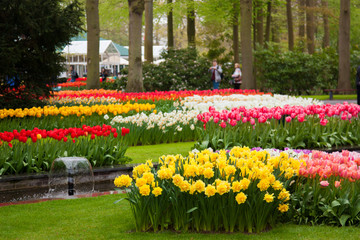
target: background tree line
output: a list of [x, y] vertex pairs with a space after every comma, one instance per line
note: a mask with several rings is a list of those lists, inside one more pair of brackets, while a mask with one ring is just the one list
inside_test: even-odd
[[[84, 27], [88, 33], [88, 75], [87, 88], [98, 88], [99, 50], [99, 37], [110, 39], [123, 45], [129, 45], [129, 62], [127, 91], [143, 91], [144, 89], [141, 56], [141, 45], [145, 44], [145, 58], [149, 64], [153, 61], [152, 44], [167, 45], [169, 50], [183, 49], [187, 47], [193, 49], [188, 53], [182, 53], [186, 58], [198, 63], [197, 58], [202, 57], [209, 59], [217, 58], [221, 63], [239, 62], [243, 65], [243, 88], [270, 87], [292, 76], [299, 78], [294, 80], [305, 81], [301, 75], [310, 75], [309, 71], [317, 75], [317, 81], [329, 79], [334, 83], [334, 75], [338, 76], [336, 87], [347, 89], [351, 87], [350, 65], [358, 62], [358, 40], [360, 36], [360, 29], [356, 26], [359, 15], [360, 0], [266, 0], [102, 0], [59, 0], [44, 4], [39, 0], [27, 1], [7, 1], [1, 6], [4, 13], [0, 22], [3, 35], [1, 41], [1, 53], [3, 61], [1, 74], [1, 87], [6, 89], [10, 78], [17, 78], [17, 73], [22, 73], [21, 80], [29, 79], [29, 83], [41, 83], [47, 91], [61, 69], [59, 64], [62, 59], [58, 50]], [[34, 21], [28, 21], [14, 16], [25, 13], [20, 9], [26, 5], [29, 10], [34, 6], [44, 15], [41, 25]], [[299, 65], [305, 66], [310, 61], [324, 68], [315, 70], [309, 66], [296, 69], [295, 75], [290, 70]], [[28, 53], [30, 48], [36, 54], [24, 54], [17, 58], [22, 50]], [[46, 58], [45, 51], [48, 56], [53, 55], [53, 62]], [[46, 80], [46, 84], [37, 80], [38, 76]], [[19, 43], [34, 44], [31, 48]], [[319, 55], [325, 60], [319, 65]], [[329, 72], [333, 73], [332, 79], [320, 76], [330, 76]], [[49, 6], [56, 10], [52, 16]], [[177, 53], [164, 54], [170, 58]], [[267, 66], [286, 66], [277, 69]], [[329, 63], [332, 69], [325, 72]], [[42, 55], [42, 60], [32, 60]], [[54, 63], [57, 67], [50, 67], [50, 62]], [[291, 59], [302, 59], [298, 63]], [[287, 76], [284, 68], [290, 72]], [[37, 61], [39, 66], [32, 66]], [[37, 72], [33, 69], [44, 69]], [[29, 17], [36, 20], [40, 18], [32, 18], [28, 12]], [[48, 28], [56, 29], [56, 33]], [[292, 89], [295, 93], [299, 89]], [[65, 19], [60, 21], [60, 16]], [[282, 61], [290, 56], [287, 61]]]
[[[223, 61], [241, 62], [244, 76], [243, 88], [255, 88], [258, 72], [254, 67], [253, 50], [262, 50], [275, 45], [277, 50], [281, 52], [292, 51], [312, 54], [321, 52], [326, 48], [334, 48], [338, 54], [338, 88], [351, 89], [350, 62], [350, 48], [358, 49], [357, 40], [360, 36], [360, 32], [356, 25], [356, 20], [360, 13], [360, 1], [339, 0], [231, 0], [225, 1], [217, 0], [87, 0], [87, 5], [91, 2], [99, 7], [99, 35], [105, 38], [113, 40], [123, 45], [129, 45], [130, 64], [127, 91], [143, 91], [140, 48], [141, 44], [145, 44], [145, 58], [148, 62], [152, 62], [152, 44], [166, 44], [170, 48], [196, 47], [199, 52], [209, 58], [217, 58]], [[88, 15], [89, 19], [93, 15]]]

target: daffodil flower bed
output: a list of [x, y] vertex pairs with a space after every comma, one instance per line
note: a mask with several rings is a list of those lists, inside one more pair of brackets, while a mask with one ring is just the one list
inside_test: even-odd
[[221, 231], [232, 232], [236, 231], [245, 232], [260, 232], [274, 225], [281, 215], [289, 210], [290, 194], [286, 188], [298, 173], [301, 162], [290, 157], [284, 152], [275, 157], [270, 157], [267, 151], [252, 151], [248, 148], [235, 147], [229, 152], [222, 150], [218, 153], [207, 150], [195, 153], [190, 153], [189, 157], [185, 158], [180, 155], [161, 156], [158, 169], [154, 169], [150, 161], [133, 168], [133, 179], [126, 175], [121, 175], [115, 179], [114, 184], [118, 187], [126, 187], [131, 188], [126, 199], [130, 202], [138, 231], [142, 231], [172, 229], [178, 231]]
[[113, 118], [110, 123], [114, 126], [123, 126], [129, 128], [131, 131], [131, 138], [129, 138], [129, 145], [148, 144], [154, 144], [175, 142], [182, 141], [193, 141], [195, 138], [195, 128], [198, 122], [197, 116], [200, 112], [196, 111], [189, 111], [175, 110], [169, 113], [157, 112], [159, 113], [154, 112], [148, 115], [142, 112], [135, 115], [124, 117], [119, 115]]

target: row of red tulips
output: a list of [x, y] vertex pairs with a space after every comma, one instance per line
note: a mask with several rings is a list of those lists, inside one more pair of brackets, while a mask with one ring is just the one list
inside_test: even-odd
[[236, 90], [232, 89], [210, 90], [195, 90], [173, 91], [163, 91], [147, 92], [135, 93], [131, 92], [127, 93], [115, 91], [107, 91], [101, 89], [97, 91], [62, 91], [55, 93], [56, 99], [69, 98], [91, 98], [89, 97], [98, 98], [113, 98], [125, 101], [130, 100], [178, 100], [178, 99], [190, 96], [198, 95], [202, 96], [221, 95], [241, 94], [248, 95], [261, 95], [266, 94], [257, 90]]
[[[28, 130], [22, 129], [21, 131], [15, 130], [11, 132], [0, 132], [0, 141], [8, 142], [10, 145], [12, 140], [16, 139], [21, 142], [26, 143], [29, 138], [34, 142], [36, 142], [41, 139], [47, 138], [51, 138], [55, 139], [59, 141], [64, 140], [62, 141], [66, 142], [70, 136], [73, 140], [81, 136], [86, 136], [90, 135], [92, 140], [97, 136], [102, 136], [106, 137], [112, 134], [115, 139], [118, 135], [117, 128], [113, 128], [112, 126], [103, 124], [102, 126], [99, 125], [91, 127], [89, 126], [83, 125], [82, 128], [72, 128], [48, 130], [41, 129], [35, 128], [32, 130]], [[121, 128], [121, 135], [124, 136], [129, 133], [130, 130], [127, 128]]]
[[65, 87], [63, 88], [68, 87], [75, 87], [86, 86], [86, 82], [68, 82], [64, 83], [60, 83], [56, 85], [59, 87]]

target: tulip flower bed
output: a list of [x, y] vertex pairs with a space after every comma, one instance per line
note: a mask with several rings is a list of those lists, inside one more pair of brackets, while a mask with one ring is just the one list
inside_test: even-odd
[[128, 117], [118, 116], [112, 119], [110, 123], [114, 126], [118, 125], [126, 127], [130, 129], [132, 133], [128, 143], [130, 145], [143, 145], [164, 143], [194, 141], [195, 137], [195, 126], [201, 127], [200, 126], [196, 117], [199, 112], [197, 111], [189, 111], [175, 110], [169, 113], [151, 113], [149, 116], [142, 112]]
[[26, 109], [0, 109], [0, 131], [19, 129], [17, 130], [36, 128], [34, 127], [45, 129], [61, 128], [80, 127], [84, 124], [89, 125], [95, 125], [103, 123], [105, 118], [109, 118], [108, 114], [111, 116], [115, 116], [118, 114], [132, 114], [144, 111], [151, 111], [155, 108], [155, 104], [141, 104], [135, 103], [133, 104], [127, 103], [125, 104], [110, 104], [106, 105], [78, 106], [65, 106], [61, 107], [49, 106]]
[[108, 125], [90, 127], [85, 125], [80, 128], [56, 129], [48, 131], [41, 129], [26, 130], [7, 132], [0, 132], [0, 175], [26, 173], [45, 171], [50, 169], [52, 161], [59, 157], [73, 156], [86, 157], [94, 167], [99, 166], [109, 166], [117, 164], [124, 164], [130, 160], [123, 156], [127, 148], [124, 137], [129, 133], [129, 129], [125, 128], [121, 128], [121, 136], [118, 136], [118, 130]]
[[306, 224], [310, 223], [315, 224], [323, 224], [339, 226], [351, 225], [360, 226], [360, 153], [344, 151], [342, 153], [338, 152], [330, 154], [324, 152], [312, 151], [312, 153], [303, 155], [300, 159], [304, 161], [299, 170], [299, 176], [296, 181], [296, 185], [292, 199], [292, 205], [294, 216], [294, 220], [299, 223]]
[[[80, 78], [76, 78], [75, 81], [78, 82], [86, 82], [87, 80], [87, 78], [86, 77], [82, 77]], [[68, 77], [67, 82], [70, 82], [71, 80], [71, 78], [69, 78]]]
[[217, 153], [207, 150], [190, 154], [188, 158], [184, 158], [180, 155], [161, 157], [159, 169], [156, 171], [150, 162], [135, 167], [133, 171], [133, 181], [128, 175], [122, 175], [115, 179], [114, 184], [119, 187], [131, 187], [126, 199], [130, 202], [138, 231], [173, 229], [177, 231], [222, 231], [231, 232], [235, 231], [246, 232], [259, 232], [263, 231], [278, 221], [281, 214], [287, 212], [289, 208], [290, 193], [285, 189], [297, 174], [301, 162], [287, 157], [286, 153], [276, 157], [269, 157], [266, 151], [252, 151], [248, 148], [233, 148], [229, 153], [224, 150]]
[[209, 109], [209, 107], [214, 107], [218, 111], [226, 110], [230, 110], [234, 108], [243, 107], [248, 109], [258, 107], [268, 107], [270, 108], [279, 106], [280, 107], [284, 107], [285, 105], [294, 106], [299, 106], [318, 105], [323, 104], [317, 100], [309, 98], [296, 97], [292, 96], [275, 94], [274, 96], [268, 94], [262, 95], [253, 95], [231, 94], [233, 95], [219, 96], [221, 95], [205, 96], [194, 96], [186, 97], [181, 101], [181, 105], [184, 109], [197, 110], [201, 112], [207, 112]]
[[53, 102], [64, 98], [68, 99], [77, 98], [103, 98], [101, 97], [110, 98], [114, 98], [120, 101], [128, 101], [149, 100], [153, 101], [164, 100], [178, 100], [185, 97], [197, 95], [201, 96], [224, 95], [238, 94], [249, 95], [263, 95], [264, 93], [257, 90], [236, 90], [232, 89], [210, 90], [195, 90], [173, 91], [162, 91], [148, 92], [134, 93], [136, 92], [125, 93], [120, 91], [112, 90], [105, 90], [102, 89], [98, 90], [94, 90], [72, 91], [62, 91], [54, 93], [55, 97], [49, 100]]
[[[307, 99], [291, 97], [283, 95], [277, 95], [273, 96], [269, 95], [258, 95], [248, 96], [236, 94], [226, 96], [222, 96], [218, 95], [214, 96], [199, 96], [187, 97], [179, 103], [178, 101], [173, 102], [172, 107], [163, 103], [162, 105], [166, 112], [153, 113], [147, 115], [144, 113], [134, 115], [126, 117], [121, 116], [117, 116], [111, 120], [111, 124], [115, 124], [118, 123], [131, 129], [132, 133], [132, 142], [128, 143], [131, 145], [146, 144], [154, 144], [181, 141], [192, 141], [197, 139], [196, 128], [202, 132], [200, 128], [201, 126], [198, 121], [197, 116], [203, 109], [201, 105], [206, 106], [210, 104], [216, 105], [210, 109], [218, 108], [222, 109], [232, 105], [230, 104], [238, 104], [246, 106], [261, 105], [265, 104], [272, 107], [287, 104], [295, 104], [297, 100], [300, 100], [299, 104], [306, 106], [314, 102], [312, 99]], [[177, 109], [167, 113], [165, 109], [173, 109]]]
[[345, 104], [329, 105], [290, 106], [267, 108], [267, 107], [247, 109], [244, 107], [234, 108], [230, 111], [224, 110], [220, 112], [215, 110], [214, 107], [210, 107], [210, 111], [198, 115], [198, 120], [203, 122], [204, 131], [200, 132], [199, 138], [200, 140], [195, 147], [198, 149], [205, 149], [209, 147], [214, 149], [231, 148], [232, 146], [247, 145], [252, 147], [275, 148], [282, 149], [286, 147], [295, 148], [320, 148], [336, 146], [360, 145], [360, 131], [358, 130], [360, 126], [359, 116], [360, 106], [356, 104]]
[[86, 86], [86, 82], [68, 82], [64, 83], [61, 83], [57, 84], [57, 87], [65, 87], [63, 88], [72, 87], [77, 87]]

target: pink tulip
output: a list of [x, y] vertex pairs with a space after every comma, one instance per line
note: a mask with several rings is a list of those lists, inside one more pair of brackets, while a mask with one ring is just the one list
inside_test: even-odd
[[265, 123], [267, 119], [263, 116], [262, 116], [258, 119], [259, 123]]
[[303, 122], [305, 119], [305, 114], [299, 114], [298, 116], [298, 120], [299, 122]]
[[250, 124], [253, 125], [255, 125], [255, 119], [253, 118], [250, 119]]
[[277, 120], [280, 120], [282, 116], [281, 117], [281, 113], [277, 112], [274, 114], [274, 118]]
[[320, 184], [322, 187], [326, 187], [329, 186], [329, 182], [327, 181], [321, 181]]
[[223, 128], [227, 127], [226, 126], [226, 122], [222, 121], [224, 122], [221, 122], [220, 126]]
[[290, 121], [291, 123], [292, 118], [289, 116], [285, 118], [285, 121], [289, 123]]
[[230, 124], [231, 126], [235, 126], [237, 123], [237, 121], [233, 119], [231, 121], [230, 119]]
[[320, 120], [320, 124], [323, 126], [327, 126], [326, 125], [328, 122], [328, 120], [324, 118]]

